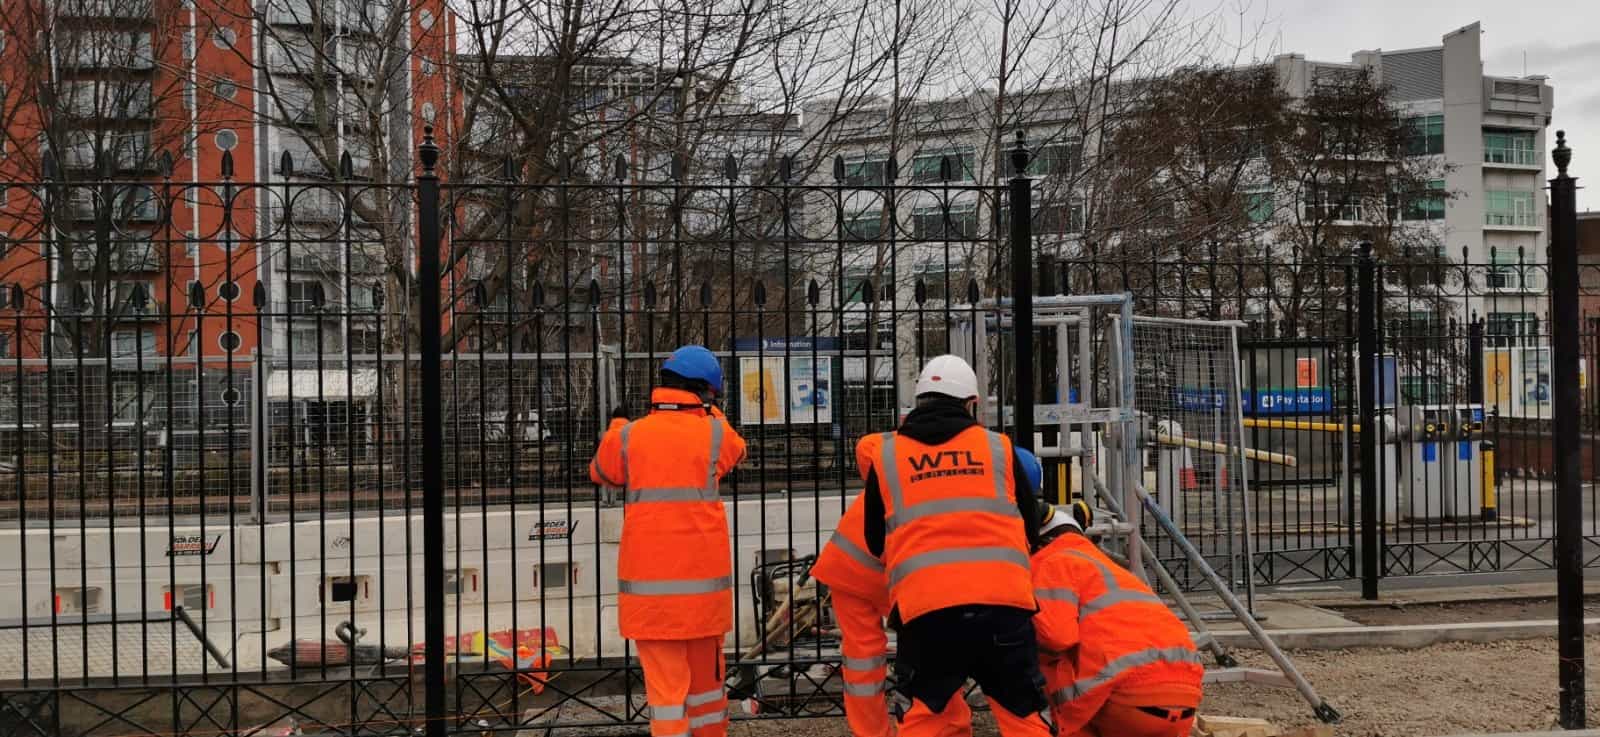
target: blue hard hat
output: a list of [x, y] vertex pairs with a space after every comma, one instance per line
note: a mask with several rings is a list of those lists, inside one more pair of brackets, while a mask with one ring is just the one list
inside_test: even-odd
[[662, 370], [671, 372], [684, 378], [704, 381], [719, 395], [723, 390], [723, 377], [721, 364], [711, 351], [700, 345], [686, 345], [675, 350], [662, 365]]
[[1043, 483], [1043, 469], [1039, 460], [1031, 451], [1018, 447], [1015, 451], [1021, 462], [1031, 488], [1036, 493], [1041, 491]]

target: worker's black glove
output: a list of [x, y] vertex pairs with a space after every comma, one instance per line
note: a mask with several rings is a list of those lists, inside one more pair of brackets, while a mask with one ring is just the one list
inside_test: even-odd
[[626, 420], [630, 419], [629, 415], [625, 407], [619, 405], [611, 410], [609, 417], [609, 419], [622, 419]]

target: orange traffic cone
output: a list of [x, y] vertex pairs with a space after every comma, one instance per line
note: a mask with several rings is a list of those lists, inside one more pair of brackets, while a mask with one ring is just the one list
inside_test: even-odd
[[1182, 490], [1187, 491], [1197, 490], [1199, 486], [1196, 469], [1193, 464], [1193, 456], [1190, 450], [1184, 449], [1182, 452], [1182, 460], [1183, 464], [1180, 470], [1180, 486]]

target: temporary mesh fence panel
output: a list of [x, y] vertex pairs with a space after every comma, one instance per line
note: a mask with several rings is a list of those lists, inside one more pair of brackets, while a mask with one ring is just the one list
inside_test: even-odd
[[[1135, 406], [1145, 427], [1147, 461], [1144, 482], [1183, 533], [1236, 590], [1246, 590], [1251, 586], [1252, 550], [1249, 485], [1245, 470], [1236, 323], [1135, 316], [1132, 326]], [[1140, 526], [1152, 532], [1150, 542], [1162, 560], [1181, 572], [1187, 567], [1186, 558], [1175, 542], [1157, 533], [1161, 530], [1152, 522]], [[1178, 575], [1181, 583], [1200, 585], [1202, 578]]]

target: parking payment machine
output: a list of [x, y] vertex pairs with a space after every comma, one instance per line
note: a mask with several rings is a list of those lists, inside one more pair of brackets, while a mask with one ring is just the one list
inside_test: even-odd
[[1403, 454], [1405, 469], [1401, 476], [1403, 487], [1405, 516], [1411, 519], [1441, 519], [1470, 518], [1479, 515], [1482, 498], [1482, 463], [1478, 440], [1482, 431], [1483, 411], [1481, 404], [1434, 404], [1403, 407], [1401, 412], [1405, 420], [1401, 433], [1407, 448]]

